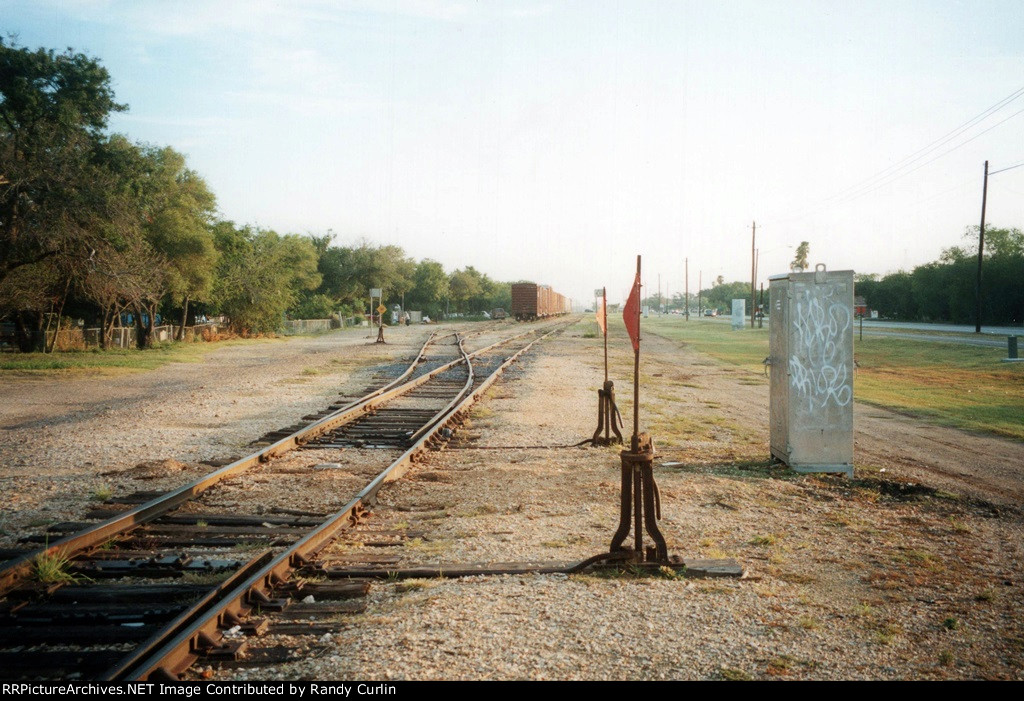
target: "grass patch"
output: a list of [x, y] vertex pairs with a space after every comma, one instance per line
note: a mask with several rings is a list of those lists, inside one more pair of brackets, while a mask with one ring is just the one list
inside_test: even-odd
[[719, 672], [722, 679], [726, 681], [750, 681], [754, 679], [750, 674], [742, 670], [725, 667], [720, 667]]
[[112, 490], [108, 485], [103, 485], [94, 490], [90, 498], [95, 501], [103, 502], [111, 498], [112, 494]]
[[96, 372], [143, 371], [155, 369], [171, 362], [200, 362], [208, 353], [223, 347], [274, 342], [275, 339], [262, 338], [258, 339], [234, 339], [229, 341], [190, 343], [160, 343], [147, 350], [121, 349], [74, 351], [48, 353], [6, 353], [0, 356], [0, 372], [25, 372], [35, 374], [44, 374], [76, 372]]
[[[1024, 422], [1019, 421], [1024, 412], [1024, 364], [1002, 363], [1006, 349], [871, 335], [857, 341], [855, 333], [855, 357], [859, 366], [854, 376], [854, 395], [857, 400], [929, 420], [937, 424], [991, 433], [1024, 441]], [[643, 321], [644, 328], [650, 333], [685, 344], [724, 363], [760, 374], [764, 371], [762, 360], [768, 356], [768, 328], [732, 331], [728, 324], [707, 320], [689, 321], [671, 317], [652, 318]]]
[[88, 580], [88, 578], [81, 575], [77, 575], [69, 571], [71, 563], [70, 559], [63, 550], [58, 550], [52, 553], [42, 553], [37, 555], [33, 563], [33, 578], [42, 583], [74, 583]]
[[411, 578], [399, 581], [396, 585], [396, 591], [404, 593], [408, 592], [424, 590], [434, 587], [438, 584], [438, 580], [434, 579], [416, 578]]

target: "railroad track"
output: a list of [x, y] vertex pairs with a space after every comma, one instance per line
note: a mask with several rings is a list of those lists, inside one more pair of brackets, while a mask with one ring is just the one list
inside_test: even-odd
[[[320, 550], [364, 519], [380, 488], [403, 475], [422, 454], [451, 435], [451, 425], [517, 357], [561, 325], [536, 327], [470, 353], [463, 337], [456, 334], [428, 339], [412, 363], [399, 377], [353, 402], [310, 416], [290, 434], [274, 436], [256, 451], [180, 488], [126, 508], [95, 525], [65, 523], [56, 530], [73, 531], [41, 549], [4, 564], [0, 572], [0, 673], [6, 678], [76, 678], [114, 680], [174, 680], [198, 660], [235, 660], [245, 652], [246, 636], [263, 634], [269, 625], [262, 613], [287, 609], [295, 599], [342, 600], [333, 610], [351, 610], [349, 599], [367, 593], [368, 583], [307, 582], [292, 575], [313, 566]], [[40, 571], [48, 567], [55, 581], [45, 583]]]

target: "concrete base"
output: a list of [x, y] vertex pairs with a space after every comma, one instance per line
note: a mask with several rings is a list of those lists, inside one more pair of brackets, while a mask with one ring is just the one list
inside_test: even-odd
[[788, 465], [791, 469], [799, 473], [832, 473], [843, 474], [850, 478], [854, 478], [854, 467], [850, 465]]

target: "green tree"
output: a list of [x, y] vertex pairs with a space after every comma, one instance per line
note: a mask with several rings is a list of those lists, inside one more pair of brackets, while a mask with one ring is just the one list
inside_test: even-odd
[[412, 309], [418, 308], [437, 318], [443, 307], [444, 301], [448, 299], [450, 293], [449, 278], [445, 272], [442, 264], [434, 260], [424, 259], [417, 264], [413, 275], [414, 285], [407, 297], [407, 306]]
[[[108, 72], [95, 59], [69, 50], [62, 54], [43, 49], [33, 51], [0, 39], [0, 315], [14, 317], [22, 350], [44, 350], [44, 313], [63, 305], [73, 281], [105, 245], [117, 213], [107, 193], [108, 175], [97, 165], [95, 155], [110, 113], [127, 109], [115, 102]], [[36, 286], [35, 290], [24, 289], [26, 284]], [[29, 269], [10, 277], [21, 268]]]
[[808, 257], [809, 259], [809, 242], [803, 240], [798, 246], [795, 252], [795, 257], [791, 264], [794, 269], [807, 270], [809, 266]]
[[484, 291], [481, 275], [472, 266], [468, 266], [464, 269], [456, 270], [450, 275], [449, 280], [450, 298], [454, 305], [456, 311], [464, 313], [470, 311], [472, 303], [479, 300]]
[[301, 291], [315, 289], [321, 284], [321, 277], [317, 269], [317, 251], [309, 238], [296, 235], [281, 236], [271, 230], [255, 230], [248, 227], [238, 228], [231, 222], [219, 222], [214, 227], [214, 236], [220, 259], [214, 289], [215, 307], [229, 318], [232, 328], [242, 334], [270, 333], [279, 329], [287, 310], [295, 305]]

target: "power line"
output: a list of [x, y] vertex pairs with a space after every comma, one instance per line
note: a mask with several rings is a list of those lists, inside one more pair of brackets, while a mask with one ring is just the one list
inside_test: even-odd
[[[791, 215], [784, 215], [772, 219], [779, 221], [798, 217], [832, 203], [838, 204], [853, 200], [870, 193], [907, 175], [949, 154], [998, 126], [1024, 112], [1020, 110], [990, 127], [908, 171], [898, 172], [918, 161], [937, 149], [953, 140], [988, 117], [997, 112], [1024, 95], [1024, 87], [1021, 87], [995, 103], [965, 122], [894, 164], [830, 196], [824, 198], [816, 204], [804, 208]], [[883, 182], [876, 182], [881, 178]]]
[[880, 188], [890, 184], [946, 156], [983, 135], [1024, 112], [1024, 107], [1009, 116], [966, 140], [941, 153], [933, 158], [908, 171], [897, 175], [891, 179], [883, 182], [868, 190], [857, 193], [841, 200], [843, 202], [853, 200], [870, 193]]
[[1014, 169], [1019, 167], [1024, 166], [1024, 161], [1015, 165], [1003, 168], [999, 170], [993, 171], [989, 173], [990, 176], [999, 173]]
[[1009, 116], [975, 135], [912, 169], [896, 175], [890, 179], [882, 182], [869, 189], [852, 194], [839, 201], [841, 202], [848, 202], [875, 191], [876, 190], [891, 184], [904, 177], [946, 156], [983, 135], [1024, 112], [1024, 107]]
[[857, 190], [878, 178], [900, 169], [915, 162], [940, 146], [944, 145], [989, 116], [1024, 95], [1024, 86], [1005, 97], [962, 124], [896, 163], [850, 186], [826, 199], [834, 199], [840, 197], [853, 190]]

